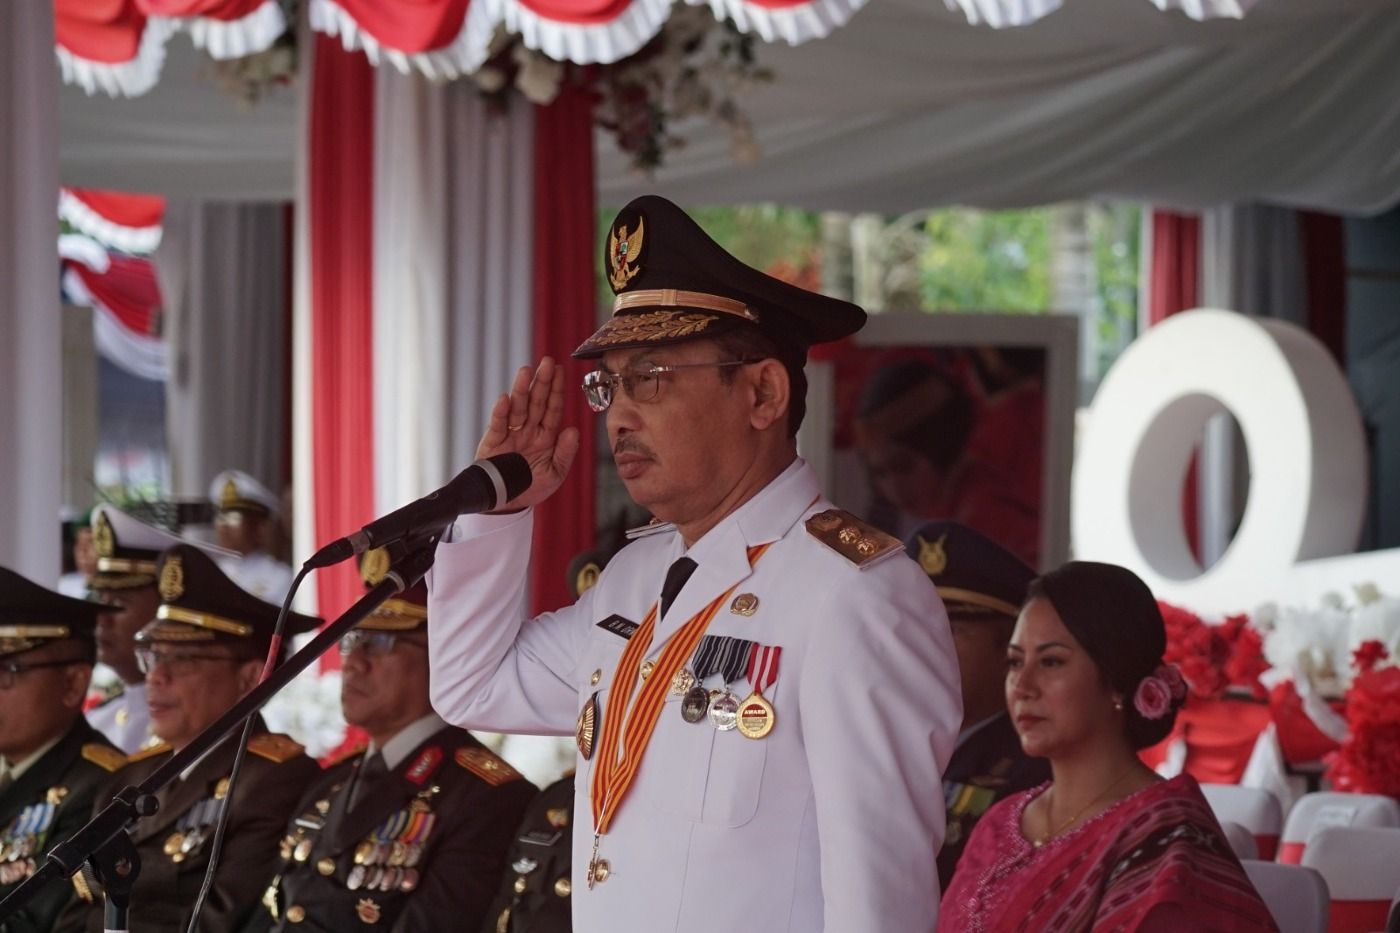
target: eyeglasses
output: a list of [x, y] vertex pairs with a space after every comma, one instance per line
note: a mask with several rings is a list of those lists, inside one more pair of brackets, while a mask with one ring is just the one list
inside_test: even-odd
[[427, 645], [418, 640], [405, 637], [403, 633], [380, 631], [354, 630], [340, 639], [339, 651], [342, 658], [348, 658], [357, 648], [362, 648], [367, 656], [374, 658], [384, 657], [392, 652], [396, 644], [402, 643], [426, 649]]
[[13, 688], [18, 680], [18, 676], [27, 671], [39, 669], [63, 667], [76, 664], [90, 664], [90, 660], [79, 658], [27, 663], [13, 662], [0, 665], [0, 690], [8, 690]]
[[138, 646], [135, 650], [135, 657], [139, 670], [145, 675], [150, 675], [158, 666], [162, 666], [171, 677], [184, 677], [198, 670], [200, 662], [220, 662], [241, 663], [249, 659], [225, 655], [215, 655], [159, 651], [147, 646]]
[[650, 402], [657, 397], [662, 375], [688, 369], [711, 367], [720, 368], [747, 365], [761, 361], [757, 359], [740, 359], [725, 361], [663, 365], [650, 365], [643, 369], [614, 373], [601, 370], [595, 370], [586, 374], [583, 380], [583, 389], [590, 408], [595, 412], [604, 412], [611, 406], [615, 390], [620, 386], [634, 402]]

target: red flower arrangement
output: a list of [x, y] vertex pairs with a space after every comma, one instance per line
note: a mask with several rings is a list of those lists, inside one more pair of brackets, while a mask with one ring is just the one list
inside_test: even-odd
[[1177, 665], [1188, 683], [1192, 695], [1202, 699], [1218, 699], [1232, 686], [1247, 689], [1255, 698], [1263, 699], [1267, 694], [1259, 682], [1259, 676], [1270, 667], [1264, 657], [1261, 633], [1250, 626], [1246, 615], [1229, 616], [1221, 625], [1209, 625], [1189, 610], [1160, 601], [1158, 605], [1165, 623], [1167, 644], [1164, 660]]
[[1359, 671], [1346, 695], [1346, 716], [1350, 734], [1329, 761], [1328, 777], [1336, 789], [1345, 792], [1384, 794], [1400, 798], [1400, 666], [1379, 667], [1388, 657], [1388, 652], [1379, 641], [1366, 641], [1353, 654], [1353, 662]]

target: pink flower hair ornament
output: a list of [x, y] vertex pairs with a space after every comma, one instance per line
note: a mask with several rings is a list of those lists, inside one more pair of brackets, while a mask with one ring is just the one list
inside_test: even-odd
[[1179, 669], [1175, 664], [1163, 663], [1140, 682], [1134, 694], [1133, 703], [1135, 710], [1146, 719], [1157, 720], [1166, 715], [1185, 700], [1188, 690], [1186, 682]]

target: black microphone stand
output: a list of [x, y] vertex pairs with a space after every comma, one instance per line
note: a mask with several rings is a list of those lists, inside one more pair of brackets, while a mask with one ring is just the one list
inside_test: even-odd
[[235, 729], [386, 600], [422, 579], [433, 563], [438, 535], [425, 539], [396, 562], [387, 576], [337, 619], [324, 627], [314, 638], [137, 786], [126, 786], [85, 826], [50, 850], [43, 865], [0, 902], [0, 926], [48, 883], [74, 875], [87, 860], [106, 892], [105, 930], [126, 932], [129, 895], [141, 868], [138, 854], [125, 831], [128, 826], [158, 811], [157, 793]]

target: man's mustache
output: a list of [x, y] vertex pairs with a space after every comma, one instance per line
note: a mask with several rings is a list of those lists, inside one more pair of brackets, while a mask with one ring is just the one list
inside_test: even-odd
[[624, 453], [633, 453], [654, 459], [655, 455], [647, 446], [634, 436], [630, 435], [621, 438], [614, 444], [613, 453], [615, 458]]

